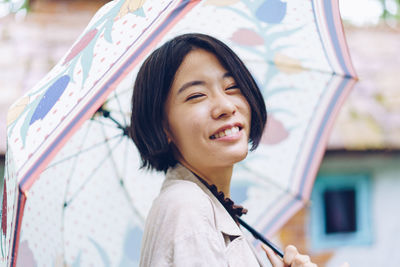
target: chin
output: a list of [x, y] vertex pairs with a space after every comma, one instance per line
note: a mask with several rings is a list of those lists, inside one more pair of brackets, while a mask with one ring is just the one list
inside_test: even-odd
[[239, 152], [233, 154], [232, 157], [232, 163], [234, 164], [239, 162], [243, 160], [247, 157], [248, 153], [248, 150], [246, 146], [246, 150], [241, 151], [237, 151]]

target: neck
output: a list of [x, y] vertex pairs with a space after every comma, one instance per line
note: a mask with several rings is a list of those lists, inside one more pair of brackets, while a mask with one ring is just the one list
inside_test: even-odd
[[213, 184], [217, 187], [218, 191], [222, 191], [224, 193], [225, 197], [230, 198], [230, 186], [231, 178], [233, 170], [233, 165], [224, 167], [214, 168], [200, 168], [196, 168], [184, 161], [181, 161], [180, 163], [194, 173], [211, 185]]

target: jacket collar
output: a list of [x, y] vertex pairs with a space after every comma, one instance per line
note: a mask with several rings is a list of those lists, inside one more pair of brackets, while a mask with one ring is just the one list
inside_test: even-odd
[[163, 185], [163, 189], [165, 185], [169, 180], [183, 180], [190, 181], [194, 183], [201, 188], [204, 193], [209, 197], [212, 202], [215, 209], [214, 213], [216, 221], [216, 228], [223, 233], [229, 236], [233, 237], [237, 237], [243, 235], [243, 234], [239, 227], [230, 215], [219, 201], [207, 187], [195, 176], [192, 172], [182, 165], [178, 163], [175, 167], [169, 168], [166, 174], [166, 180]]

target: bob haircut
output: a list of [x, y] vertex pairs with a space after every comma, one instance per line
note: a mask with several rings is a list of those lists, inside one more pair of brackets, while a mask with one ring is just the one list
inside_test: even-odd
[[166, 172], [168, 168], [176, 165], [177, 161], [174, 156], [173, 152], [163, 128], [165, 117], [165, 103], [174, 79], [175, 74], [187, 54], [196, 49], [203, 49], [215, 55], [225, 69], [231, 74], [251, 108], [251, 126], [249, 140], [252, 146], [251, 150], [255, 149], [259, 144], [267, 118], [267, 113], [263, 97], [253, 77], [238, 56], [226, 45], [213, 37], [204, 34], [192, 33], [178, 36], [167, 42], [152, 53], [143, 63], [137, 75], [133, 90], [132, 102], [131, 125], [129, 129], [129, 134], [139, 151], [142, 161], [142, 168], [153, 169]]

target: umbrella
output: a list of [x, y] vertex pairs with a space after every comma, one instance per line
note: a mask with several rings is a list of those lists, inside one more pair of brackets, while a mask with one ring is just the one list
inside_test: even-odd
[[116, 0], [108, 3], [98, 11], [82, 34], [56, 66], [33, 88], [10, 108], [8, 116], [6, 165], [2, 211], [1, 254], [5, 266], [134, 266], [138, 264], [140, 242], [145, 217], [163, 179], [162, 175], [139, 170], [140, 160], [135, 147], [127, 135], [132, 85], [141, 62], [156, 47], [176, 35], [189, 32], [207, 33], [221, 39], [234, 49], [245, 62], [258, 82], [266, 100], [270, 118], [259, 148], [235, 169], [232, 185], [232, 198], [250, 209], [245, 220], [267, 236], [271, 235], [299, 209], [307, 203], [318, 166], [320, 162], [334, 117], [356, 79], [346, 46], [336, 1], [321, 0], [284, 2], [277, 0], [248, 1], [228, 0], [189, 1], [185, 0], [139, 1], [130, 0], [120, 1]]

